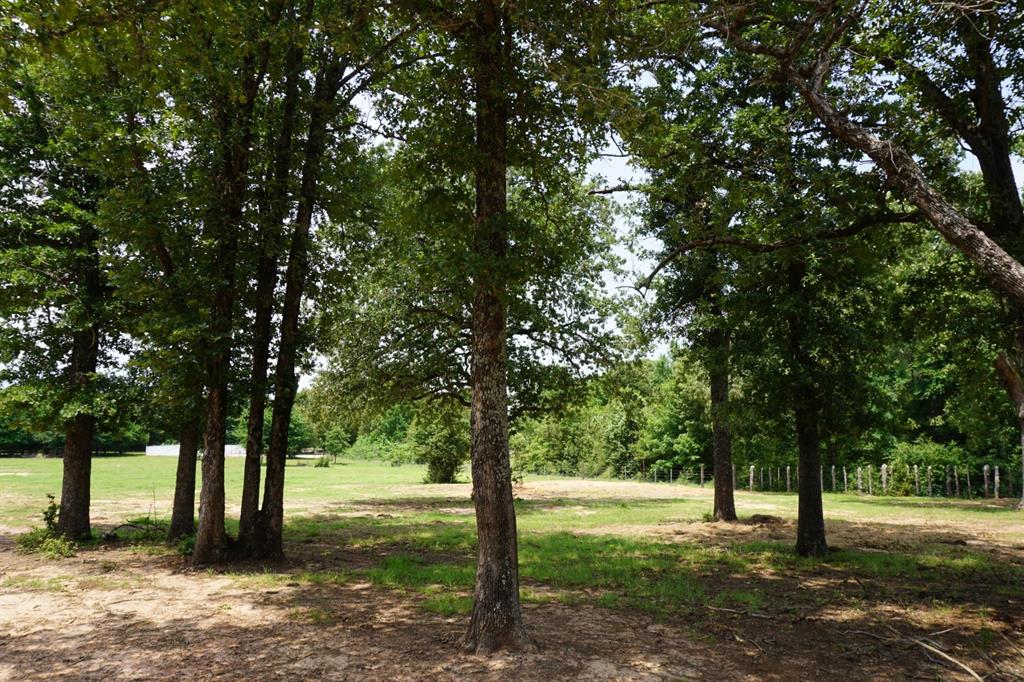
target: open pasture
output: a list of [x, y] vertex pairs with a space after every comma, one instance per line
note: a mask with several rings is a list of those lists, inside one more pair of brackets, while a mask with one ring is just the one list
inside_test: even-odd
[[[135, 520], [113, 539], [78, 548], [73, 558], [19, 552], [15, 537], [40, 523], [46, 493], [59, 491], [59, 460], [0, 459], [0, 679], [33, 679], [392, 679], [400, 677], [547, 679], [776, 679], [842, 677], [849, 679], [973, 679], [961, 664], [987, 679], [1018, 679], [1024, 672], [1024, 524], [1008, 503], [826, 495], [826, 516], [832, 552], [822, 561], [799, 559], [790, 551], [795, 531], [796, 495], [737, 492], [740, 524], [707, 523], [712, 490], [696, 486], [532, 477], [516, 488], [522, 588], [526, 622], [541, 650], [486, 658], [453, 655], [472, 603], [475, 557], [475, 528], [469, 484], [423, 485], [423, 468], [351, 460], [326, 468], [289, 463], [285, 563], [250, 562], [203, 570], [189, 568], [176, 548], [148, 535], [143, 520], [166, 521], [173, 492], [173, 458], [113, 457], [94, 460], [93, 518], [102, 531]], [[228, 500], [237, 500], [241, 482], [241, 460], [227, 460]]]

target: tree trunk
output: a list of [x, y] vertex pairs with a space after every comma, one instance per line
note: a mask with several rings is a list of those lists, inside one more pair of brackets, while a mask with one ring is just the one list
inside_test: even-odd
[[212, 378], [208, 390], [206, 427], [202, 465], [202, 480], [199, 509], [199, 521], [196, 533], [196, 541], [192, 559], [194, 564], [217, 563], [226, 560], [227, 540], [225, 526], [224, 460], [225, 456], [226, 425], [228, 412], [228, 387], [226, 375], [228, 369], [229, 353], [218, 352], [210, 361], [208, 372]]
[[259, 506], [259, 495], [265, 411], [267, 392], [267, 375], [274, 293], [277, 279], [277, 262], [275, 257], [267, 253], [265, 244], [260, 259], [257, 281], [255, 315], [253, 326], [253, 339], [248, 420], [239, 527], [239, 545], [248, 552], [255, 535], [256, 522]]
[[818, 424], [818, 404], [814, 376], [814, 361], [805, 346], [809, 313], [803, 279], [806, 273], [806, 262], [800, 258], [788, 264], [788, 292], [794, 300], [787, 316], [792, 374], [793, 403], [798, 450], [798, 517], [796, 551], [800, 556], [824, 556], [827, 552], [822, 496], [819, 473], [821, 463]]
[[814, 406], [798, 398], [795, 414], [799, 459], [798, 466], [798, 517], [796, 551], [801, 556], [824, 556], [828, 550], [826, 539], [820, 478], [820, 441], [818, 433], [818, 416]]
[[[229, 383], [236, 285], [238, 241], [244, 214], [253, 136], [253, 114], [271, 44], [265, 40], [258, 47], [259, 59], [255, 51], [245, 56], [242, 69], [244, 95], [241, 102], [224, 98], [222, 92], [215, 104], [220, 149], [217, 179], [219, 194], [207, 212], [204, 229], [216, 247], [215, 262], [219, 268], [220, 279], [215, 285], [205, 342], [209, 349], [206, 359], [207, 413], [198, 524], [192, 562], [196, 564], [221, 562], [226, 559], [227, 539], [225, 529], [224, 456], [229, 402]], [[280, 17], [279, 6], [275, 11], [274, 25]]]
[[87, 540], [92, 536], [89, 516], [92, 442], [94, 433], [94, 418], [90, 415], [82, 414], [73, 418], [65, 427], [65, 442], [63, 450], [63, 465], [62, 488], [57, 530], [59, 534], [74, 540]]
[[317, 75], [305, 149], [295, 226], [293, 231], [285, 277], [285, 289], [280, 330], [279, 348], [275, 372], [273, 411], [263, 500], [254, 549], [256, 556], [275, 558], [283, 556], [283, 510], [285, 467], [288, 448], [288, 432], [298, 384], [295, 370], [300, 343], [300, 318], [302, 297], [308, 273], [308, 255], [310, 231], [316, 203], [321, 163], [326, 143], [327, 126], [331, 118], [343, 71], [340, 62], [335, 62]]
[[820, 89], [806, 79], [792, 67], [786, 67], [787, 76], [797, 87], [811, 110], [836, 137], [866, 154], [921, 212], [944, 238], [972, 261], [997, 290], [1019, 305], [1024, 305], [1024, 266], [956, 209], [945, 197], [929, 183], [920, 167], [904, 149], [891, 140], [882, 139], [834, 109]]
[[727, 415], [729, 395], [729, 342], [727, 334], [716, 330], [711, 340], [713, 357], [709, 365], [713, 443], [713, 459], [715, 492], [714, 497], [714, 519], [720, 521], [737, 521], [731, 474], [732, 465], [731, 450], [731, 435], [727, 421]]
[[188, 416], [181, 429], [172, 515], [167, 538], [172, 541], [193, 534], [195, 530], [195, 504], [196, 466], [200, 434], [199, 419], [195, 416]]
[[1022, 485], [1022, 497], [1016, 509], [1024, 509], [1024, 383], [1017, 368], [1012, 364], [1005, 353], [1000, 353], [995, 362], [996, 371], [1013, 402], [1017, 413], [1018, 425], [1021, 437]]
[[[274, 146], [272, 174], [267, 183], [266, 210], [262, 220], [260, 260], [258, 265], [253, 336], [252, 365], [245, 463], [239, 525], [239, 543], [247, 554], [254, 554], [259, 510], [260, 479], [264, 429], [264, 414], [267, 396], [267, 376], [275, 291], [277, 284], [278, 252], [280, 248], [282, 228], [288, 213], [288, 181], [291, 174], [294, 123], [299, 96], [299, 79], [304, 51], [299, 44], [293, 42], [287, 53], [285, 70], [286, 78], [280, 126]], [[302, 20], [304, 26], [312, 10], [312, 2], [307, 0]]]
[[502, 5], [494, 0], [480, 0], [477, 4], [475, 58], [473, 73], [476, 103], [476, 158], [475, 177], [476, 211], [473, 233], [473, 249], [478, 263], [473, 282], [471, 400], [473, 498], [475, 505], [478, 538], [478, 554], [473, 613], [461, 646], [464, 652], [485, 654], [500, 650], [532, 646], [525, 630], [519, 596], [517, 533], [512, 491], [508, 438], [506, 298], [504, 266], [508, 256], [508, 239], [505, 221], [507, 206], [507, 143], [508, 125], [507, 78], [511, 37]]
[[[91, 461], [96, 418], [87, 410], [77, 414], [65, 423], [65, 440], [63, 452], [63, 469], [60, 508], [57, 521], [57, 533], [71, 539], [87, 539], [91, 537], [90, 510]], [[100, 336], [99, 322], [95, 319], [97, 305], [103, 292], [98, 253], [95, 248], [96, 234], [94, 228], [88, 227], [82, 230], [82, 246], [87, 252], [83, 265], [82, 298], [85, 303], [86, 314], [92, 317], [87, 326], [73, 332], [68, 383], [73, 400], [86, 390], [98, 367]]]

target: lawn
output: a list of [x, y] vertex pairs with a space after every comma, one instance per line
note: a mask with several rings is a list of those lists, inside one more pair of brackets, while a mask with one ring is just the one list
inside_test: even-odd
[[[643, 669], [671, 678], [727, 669], [736, 675], [783, 676], [796, 661], [812, 670], [841, 670], [854, 678], [966, 675], [960, 663], [998, 680], [1024, 673], [1024, 515], [1009, 502], [825, 495], [831, 553], [823, 561], [800, 559], [792, 554], [796, 495], [738, 492], [739, 524], [707, 523], [712, 490], [689, 485], [529, 477], [516, 488], [522, 594], [529, 624], [545, 648], [521, 664], [535, 676], [589, 675], [602, 665], [609, 678], [641, 676]], [[471, 603], [475, 564], [474, 519], [468, 484], [424, 485], [422, 467], [347, 460], [325, 468], [290, 461], [287, 471], [286, 562], [232, 565], [210, 571], [190, 571], [176, 549], [139, 533], [81, 549], [68, 560], [16, 553], [9, 539], [40, 522], [47, 494], [60, 492], [58, 459], [0, 459], [0, 533], [9, 541], [0, 547], [0, 604], [15, 613], [54, 613], [26, 624], [14, 616], [1, 625], [39, 640], [31, 654], [52, 650], [60, 616], [88, 621], [87, 635], [98, 649], [114, 645], [113, 622], [82, 611], [84, 602], [103, 609], [140, 602], [128, 617], [152, 626], [151, 637], [166, 637], [215, 622], [231, 630], [257, 613], [271, 640], [297, 628], [354, 652], [366, 626], [386, 633], [378, 647], [423, 648], [413, 668], [440, 677]], [[174, 458], [127, 456], [96, 459], [93, 471], [93, 521], [100, 530], [140, 517], [165, 522], [173, 495]], [[372, 668], [367, 656], [345, 654], [353, 676], [389, 677], [396, 668]], [[239, 500], [242, 459], [227, 459], [228, 500]], [[691, 653], [685, 665], [665, 654], [666, 643]], [[0, 634], [0, 653], [30, 654]], [[494, 675], [489, 661], [464, 673]], [[174, 611], [153, 610], [152, 601], [179, 604]], [[554, 642], [571, 653], [559, 657], [549, 650]], [[214, 616], [183, 617], [215, 608]]]

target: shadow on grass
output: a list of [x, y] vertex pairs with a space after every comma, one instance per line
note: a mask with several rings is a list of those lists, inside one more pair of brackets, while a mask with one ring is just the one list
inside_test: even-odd
[[[911, 497], [864, 496], [845, 496], [842, 501], [844, 503], [877, 507], [893, 507], [907, 509], [936, 510], [944, 509], [973, 512], [992, 513], [1003, 513], [1012, 512], [1019, 499], [1001, 499], [997, 500], [993, 498], [963, 499]], [[826, 496], [826, 506], [828, 500]]]
[[[850, 679], [909, 677], [940, 672], [909, 637], [927, 636], [983, 672], [1011, 665], [1014, 655], [997, 633], [1012, 630], [1024, 592], [1024, 566], [949, 540], [967, 540], [961, 533], [914, 527], [915, 543], [897, 552], [850, 545], [820, 561], [796, 558], [789, 543], [744, 537], [732, 543], [671, 542], [564, 531], [523, 533], [520, 542], [520, 573], [529, 626], [554, 653], [544, 672], [556, 678], [580, 676], [569, 662], [558, 663], [558, 650], [619, 662], [655, 660], [668, 647], [675, 657], [689, 645], [698, 660], [735, 667], [707, 668], [705, 673], [719, 678], [752, 674], [764, 679], [792, 679], [792, 670], [846, 670]], [[231, 674], [257, 671], [265, 664], [298, 677], [301, 657], [342, 653], [347, 659], [337, 668], [355, 676], [384, 660], [417, 650], [411, 670], [429, 660], [434, 667], [446, 660], [462, 627], [444, 619], [468, 613], [475, 572], [475, 535], [472, 521], [322, 516], [290, 519], [286, 527], [288, 559], [282, 563], [231, 564], [206, 570], [238, 581], [254, 604], [276, 610], [277, 617], [235, 627], [213, 618], [196, 630], [197, 619], [211, 619], [209, 614], [168, 621], [96, 618], [90, 631], [72, 636], [55, 627], [0, 644], [5, 660], [34, 666], [81, 649], [76, 669], [109, 674], [119, 664], [99, 654], [116, 649], [131, 656], [212, 660], [211, 675], [225, 657], [238, 658]], [[855, 524], [864, 537], [885, 535], [886, 524]], [[653, 618], [684, 634], [689, 643], [670, 640]], [[264, 659], [265, 649], [282, 648], [281, 659]], [[709, 523], [725, 533], [736, 526]], [[932, 631], [955, 629], [940, 636]]]

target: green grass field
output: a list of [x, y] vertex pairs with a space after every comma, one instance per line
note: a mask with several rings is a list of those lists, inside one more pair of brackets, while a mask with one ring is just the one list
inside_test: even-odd
[[[684, 612], [702, 606], [762, 609], [777, 586], [764, 576], [841, 574], [860, 580], [922, 581], [935, 587], [934, 597], [945, 605], [966, 583], [999, 584], [1006, 595], [1016, 595], [1024, 585], [1024, 565], [993, 549], [1011, 545], [1019, 550], [1024, 537], [1024, 517], [1005, 502], [826, 495], [830, 539], [836, 548], [825, 561], [800, 560], [789, 550], [796, 495], [739, 492], [736, 500], [742, 516], [766, 515], [770, 524], [741, 526], [743, 532], [730, 533], [726, 525], [701, 523], [709, 509], [711, 490], [690, 485], [538, 478], [527, 478], [516, 499], [521, 542], [521, 570], [526, 600], [592, 600], [599, 604], [665, 614]], [[338, 580], [341, 575], [360, 575], [375, 584], [426, 594], [425, 607], [446, 612], [466, 612], [474, 574], [474, 520], [468, 485], [422, 485], [423, 466], [394, 466], [372, 461], [345, 461], [323, 469], [303, 461], [290, 461], [286, 476], [288, 541], [299, 547], [319, 545], [366, 553], [367, 559], [304, 574], [306, 580]], [[165, 522], [173, 493], [175, 458], [124, 456], [97, 458], [93, 466], [93, 517], [97, 527], [112, 526], [143, 515]], [[0, 525], [12, 532], [39, 525], [47, 493], [60, 493], [60, 460], [51, 459], [0, 459]], [[228, 500], [239, 499], [243, 461], [229, 457], [226, 475]], [[292, 580], [291, 573], [281, 572], [280, 580]]]
[[[690, 485], [529, 477], [516, 490], [522, 601], [537, 608], [597, 609], [611, 619], [638, 614], [671, 624], [697, 638], [722, 637], [794, 648], [815, 637], [837, 652], [846, 652], [843, 633], [869, 632], [875, 645], [900, 633], [941, 632], [982, 663], [1000, 660], [1002, 643], [1024, 619], [1024, 513], [1012, 510], [1013, 501], [888, 498], [827, 494], [824, 500], [831, 553], [821, 561], [794, 556], [796, 495], [737, 492], [738, 524], [707, 523], [713, 490]], [[462, 618], [471, 609], [475, 567], [475, 523], [469, 484], [423, 485], [424, 467], [349, 460], [324, 468], [290, 460], [286, 476], [286, 562], [268, 564], [248, 562], [209, 569], [211, 580], [226, 577], [252, 598], [288, 589], [305, 591], [308, 600], [290, 609], [286, 618], [325, 628], [345, 616], [324, 606], [338, 590], [377, 588], [436, 618]], [[145, 592], [148, 579], [185, 566], [176, 547], [164, 544], [159, 534], [122, 530], [118, 541], [77, 548], [78, 559], [62, 559], [59, 547], [20, 572], [0, 572], [0, 591], [60, 595], [88, 590]], [[96, 458], [93, 465], [92, 514], [95, 529], [105, 530], [139, 517], [166, 523], [171, 504], [176, 461], [172, 458], [126, 456]], [[54, 459], [0, 459], [0, 535], [9, 539], [41, 524], [47, 493], [60, 493], [60, 461]], [[226, 462], [229, 519], [237, 514], [243, 460], [233, 457]], [[136, 558], [132, 575], [119, 570], [126, 553]], [[913, 671], [919, 655], [911, 646], [906, 670]], [[874, 674], [861, 667], [851, 669], [854, 676]], [[723, 626], [722, 614], [736, 620]]]

